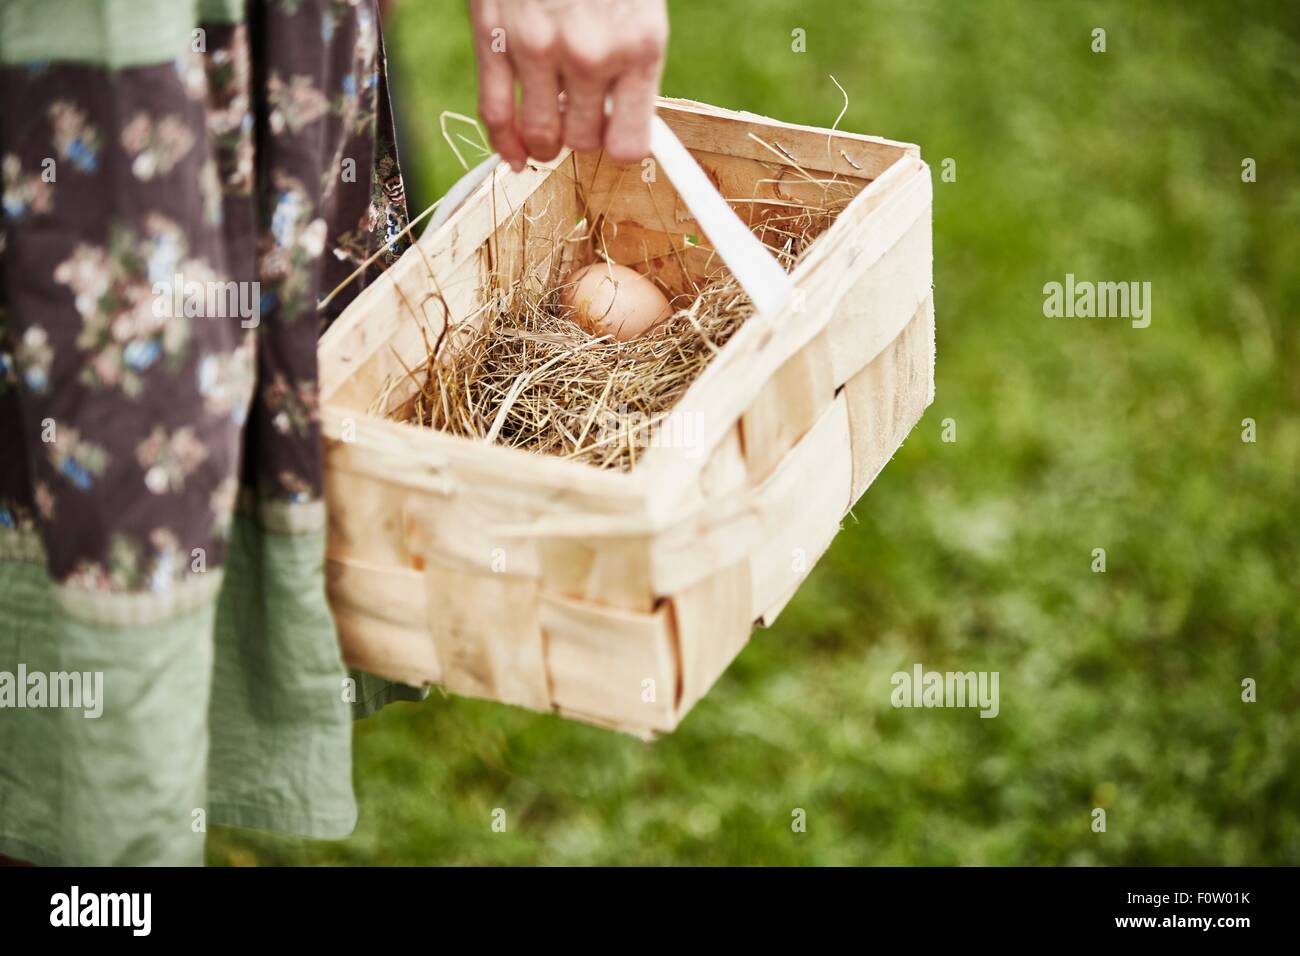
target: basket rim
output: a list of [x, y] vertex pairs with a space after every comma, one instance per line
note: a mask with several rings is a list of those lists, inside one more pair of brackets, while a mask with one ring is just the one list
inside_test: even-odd
[[[589, 463], [478, 440], [383, 417], [330, 398], [321, 405], [321, 430], [326, 442], [377, 446], [399, 442], [426, 468], [450, 472], [471, 460], [483, 470], [517, 478], [526, 471], [531, 481], [550, 488], [566, 490], [644, 508], [669, 470], [691, 477], [705, 464], [716, 442], [701, 449], [691, 468], [679, 467], [688, 456], [653, 454], [661, 449], [650, 448], [630, 471], [605, 469]], [[878, 152], [882, 147], [896, 153], [849, 202], [824, 233], [813, 240], [808, 253], [789, 275], [798, 288], [828, 259], [830, 250], [849, 228], [849, 221], [882, 193], [896, 188], [907, 177], [927, 170], [917, 145], [872, 135], [784, 122], [754, 113], [727, 109], [688, 99], [659, 97], [656, 104], [671, 124], [674, 118], [697, 117], [827, 137], [827, 165], [837, 165], [829, 142], [859, 142]], [[496, 189], [498, 176], [537, 176], [534, 191], [573, 154], [567, 147], [551, 162], [531, 164], [524, 173], [513, 174], [503, 162], [435, 232], [425, 231], [402, 256], [430, 254], [428, 247], [452, 236], [483, 194]], [[747, 321], [716, 355], [674, 407], [674, 412], [707, 389], [723, 359], [796, 319], [789, 305], [763, 322]], [[319, 347], [325, 351], [346, 333], [348, 313], [358, 308], [363, 295], [383, 282], [383, 276], [349, 305], [320, 340]], [[857, 178], [865, 178], [857, 163], [842, 153], [847, 161], [830, 171]], [[763, 151], [759, 161], [797, 165], [793, 158], [784, 160], [756, 144]], [[708, 151], [696, 135], [681, 136], [690, 151]], [[343, 437], [343, 424], [352, 421], [356, 437], [350, 441]]]

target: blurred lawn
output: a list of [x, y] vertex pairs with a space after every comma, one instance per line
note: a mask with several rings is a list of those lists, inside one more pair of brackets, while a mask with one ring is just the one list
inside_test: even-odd
[[[935, 276], [939, 345], [937, 400], [774, 629], [760, 633], [677, 733], [653, 745], [504, 706], [439, 697], [422, 706], [399, 705], [356, 727], [356, 779], [363, 820], [350, 841], [323, 844], [223, 830], [211, 840], [212, 863], [1300, 864], [1300, 375], [1299, 23], [1289, 3], [1251, 3], [833, 2], [676, 1], [666, 92], [807, 124], [830, 125], [842, 106], [832, 73], [852, 96], [842, 127], [919, 143], [935, 174]], [[413, 193], [431, 200], [460, 174], [436, 127], [442, 109], [473, 113], [475, 90], [463, 5], [407, 2], [388, 36], [417, 165]], [[982, 721], [972, 711], [891, 709], [889, 675], [920, 660], [928, 669], [1000, 671], [1001, 715]], [[1143, 331], [1115, 319], [1044, 319], [1041, 287], [1073, 271], [1079, 278], [1151, 281], [1154, 323]], [[1240, 702], [1242, 677], [1258, 681], [1258, 704]], [[1108, 53], [1089, 52], [1092, 28], [1107, 29]], [[1107, 549], [1108, 573], [1090, 573], [1091, 550]], [[1108, 832], [1090, 832], [1092, 808], [1107, 808]], [[1258, 161], [1258, 183], [1240, 181], [1242, 157]], [[957, 160], [957, 182], [938, 180], [943, 157]], [[1257, 419], [1258, 443], [1240, 441], [1244, 417]], [[794, 807], [808, 811], [807, 833], [790, 832]], [[807, 53], [790, 52], [793, 28], [807, 30]], [[508, 810], [508, 832], [491, 832], [494, 807]], [[958, 441], [940, 442], [943, 419], [956, 420]]]

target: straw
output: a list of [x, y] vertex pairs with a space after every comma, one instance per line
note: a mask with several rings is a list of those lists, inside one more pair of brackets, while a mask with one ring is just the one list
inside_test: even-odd
[[[581, 236], [551, 236], [546, 254], [528, 256], [534, 267], [511, 279], [499, 273], [491, 275], [484, 306], [457, 320], [431, 343], [426, 335], [425, 362], [390, 381], [371, 411], [464, 437], [590, 463], [595, 467], [631, 470], [683, 394], [755, 310], [742, 288], [712, 253], [687, 236], [671, 251], [687, 276], [687, 290], [664, 289], [675, 311], [671, 317], [641, 337], [623, 343], [609, 336], [597, 337], [572, 320], [561, 300], [570, 273], [584, 264], [608, 259], [599, 219]], [[756, 180], [754, 196], [728, 198], [788, 272], [858, 190], [840, 177], [816, 178], [797, 166], [794, 182], [818, 186], [819, 201], [758, 196], [759, 185], [776, 180]], [[501, 228], [520, 230], [525, 248], [539, 239], [528, 231], [539, 217], [516, 212]], [[562, 247], [576, 243], [576, 255], [561, 256]], [[686, 270], [688, 252], [695, 267]]]

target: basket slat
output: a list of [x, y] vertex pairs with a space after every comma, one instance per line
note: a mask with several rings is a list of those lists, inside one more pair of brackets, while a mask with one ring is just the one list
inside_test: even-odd
[[448, 691], [466, 696], [486, 698], [536, 709], [549, 709], [551, 701], [538, 607], [540, 593], [536, 579], [512, 574], [473, 571], [436, 559], [430, 562], [425, 575], [429, 624], [442, 672], [441, 681]]
[[602, 538], [598, 541], [579, 538], [550, 538], [539, 541], [543, 586], [546, 592], [587, 602], [627, 610], [648, 613], [653, 609], [655, 593], [651, 579], [650, 540], [648, 536]]
[[904, 331], [864, 369], [848, 381], [845, 388], [849, 414], [853, 462], [853, 501], [860, 497], [894, 453], [933, 399], [934, 335], [933, 297], [928, 296]]
[[928, 213], [915, 221], [897, 243], [882, 255], [874, 267], [865, 271], [840, 299], [834, 318], [828, 329], [835, 385], [842, 385], [860, 371], [889, 345], [912, 319], [919, 305], [930, 295], [932, 281], [930, 220]]
[[678, 638], [682, 677], [681, 693], [677, 708], [679, 716], [684, 715], [710, 688], [748, 641], [752, 627], [752, 588], [748, 561], [740, 561], [727, 568], [718, 569], [714, 575], [676, 593], [671, 600]]
[[758, 495], [765, 524], [762, 542], [751, 556], [752, 586], [751, 617], [769, 624], [833, 539], [840, 520], [849, 507], [852, 464], [847, 403], [842, 395], [834, 401], [807, 435], [792, 449], [773, 474], [759, 487]]
[[650, 614], [637, 614], [544, 595], [540, 603], [540, 615], [546, 635], [553, 701], [561, 711], [597, 717], [604, 723], [639, 732], [670, 730], [675, 726], [678, 668], [672, 620], [665, 605]]
[[743, 415], [741, 430], [748, 473], [751, 483], [762, 482], [795, 444], [816, 422], [833, 400], [836, 387], [833, 377], [833, 365], [829, 350], [829, 336], [823, 332], [783, 364], [763, 387]]

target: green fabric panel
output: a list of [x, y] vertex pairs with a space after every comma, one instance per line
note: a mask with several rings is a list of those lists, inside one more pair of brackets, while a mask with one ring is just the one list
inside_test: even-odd
[[245, 0], [199, 0], [198, 7], [198, 21], [202, 23], [225, 24], [243, 22], [245, 18]]
[[351, 781], [351, 714], [334, 625], [324, 590], [324, 532], [287, 534], [264, 531], [242, 514], [235, 519], [216, 621], [216, 660], [211, 701], [210, 822], [283, 831], [323, 838], [345, 837], [354, 829], [357, 813]]
[[[194, 830], [195, 810], [205, 809], [207, 823], [261, 828], [321, 838], [343, 838], [353, 830], [357, 816], [351, 778], [351, 722], [397, 700], [422, 701], [428, 692], [343, 668], [323, 585], [324, 532], [274, 534], [243, 515], [236, 516], [224, 573], [218, 601], [160, 624], [114, 628], [78, 622], [61, 611], [41, 561], [0, 560], [0, 672], [102, 671], [105, 705], [98, 719], [70, 709], [1, 709], [0, 719], [0, 853], [44, 865], [199, 864], [203, 859], [204, 832]], [[346, 682], [355, 680], [355, 704]]]
[[113, 68], [147, 65], [171, 61], [190, 47], [191, 32], [198, 22], [196, 0], [4, 0], [0, 5], [0, 64], [16, 64], [37, 61], [72, 61]]
[[44, 865], [197, 865], [203, 862], [204, 833], [194, 831], [195, 810], [203, 808], [206, 781], [208, 717], [214, 611], [212, 604], [161, 623], [112, 630], [72, 620], [58, 610], [42, 564], [7, 560], [0, 563], [0, 670], [15, 674], [22, 663], [29, 672], [98, 672], [103, 674], [103, 714], [91, 719], [81, 709], [49, 708], [0, 709], [0, 853]]

